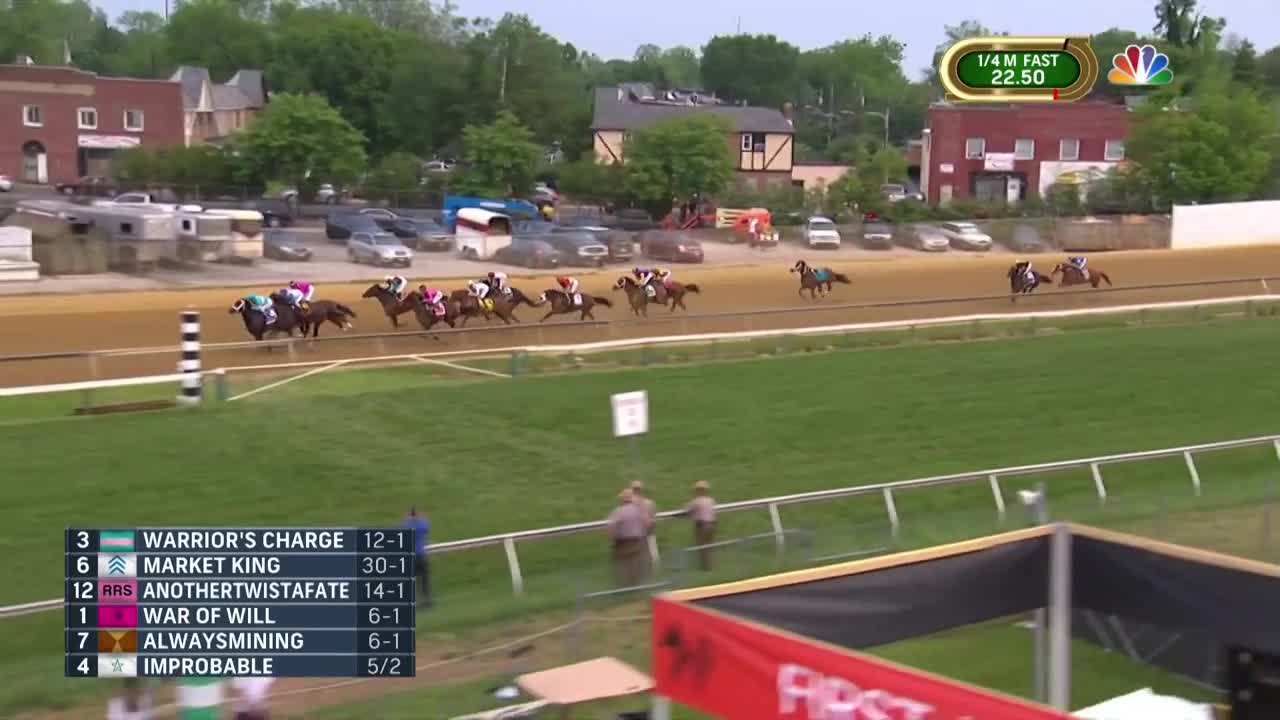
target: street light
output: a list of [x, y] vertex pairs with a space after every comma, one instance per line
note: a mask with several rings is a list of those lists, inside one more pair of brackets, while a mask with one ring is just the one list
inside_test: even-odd
[[884, 145], [886, 149], [889, 145], [890, 113], [892, 108], [886, 107], [886, 110], [882, 113], [874, 111], [864, 111], [864, 114], [878, 117], [882, 119], [884, 124]]

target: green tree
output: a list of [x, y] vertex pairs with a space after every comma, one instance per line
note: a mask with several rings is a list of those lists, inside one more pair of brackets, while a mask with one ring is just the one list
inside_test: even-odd
[[697, 113], [670, 119], [634, 132], [626, 148], [626, 190], [655, 214], [663, 214], [670, 209], [673, 199], [685, 199], [695, 194], [714, 195], [725, 189], [732, 180], [734, 162], [726, 136], [732, 129], [725, 119], [707, 113]]
[[1266, 89], [1273, 93], [1280, 93], [1280, 45], [1270, 49], [1261, 56], [1258, 63], [1259, 67], [1260, 79]]
[[185, 0], [172, 15], [165, 29], [169, 58], [175, 64], [206, 67], [214, 79], [224, 80], [241, 68], [263, 68], [271, 52], [270, 28], [241, 15], [237, 4], [231, 0]]
[[559, 168], [558, 188], [561, 193], [577, 202], [594, 202], [602, 204], [623, 201], [625, 193], [625, 171], [623, 166], [613, 163], [600, 163], [593, 157], [585, 156], [575, 161], [566, 163]]
[[864, 152], [860, 154], [859, 161], [855, 163], [858, 175], [867, 186], [878, 186], [885, 183], [906, 180], [907, 168], [903, 150], [893, 146], [886, 147], [882, 145], [873, 152]]
[[1231, 75], [1233, 81], [1256, 89], [1262, 86], [1262, 76], [1260, 71], [1256, 49], [1250, 41], [1244, 39], [1236, 51], [1232, 63]]
[[245, 132], [235, 138], [236, 149], [244, 162], [242, 172], [252, 178], [287, 182], [304, 191], [323, 181], [346, 182], [358, 176], [366, 167], [366, 138], [322, 97], [310, 94], [281, 93], [276, 95]]
[[777, 108], [794, 97], [796, 83], [799, 77], [799, 49], [771, 35], [742, 35], [716, 36], [703, 48], [700, 69], [701, 78], [707, 89], [730, 101], [745, 101], [753, 105]]
[[1240, 89], [1234, 92], [1204, 92], [1195, 96], [1191, 111], [1165, 110], [1172, 105], [1169, 94], [1152, 95], [1142, 109], [1129, 139], [1127, 150], [1143, 183], [1165, 204], [1178, 203], [1242, 200], [1257, 196], [1266, 186], [1273, 161], [1270, 138], [1276, 131], [1276, 113], [1252, 91]]
[[464, 162], [465, 167], [455, 182], [455, 189], [464, 194], [498, 197], [523, 195], [532, 188], [542, 153], [542, 147], [533, 141], [533, 132], [520, 122], [514, 114], [505, 110], [499, 112], [493, 122], [486, 125], [467, 125], [463, 132]]

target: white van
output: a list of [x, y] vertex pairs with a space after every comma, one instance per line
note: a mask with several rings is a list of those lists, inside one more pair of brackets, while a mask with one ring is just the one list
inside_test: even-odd
[[512, 226], [509, 216], [478, 208], [464, 208], [458, 210], [455, 237], [458, 251], [464, 259], [488, 260], [493, 258], [495, 253], [512, 244]]

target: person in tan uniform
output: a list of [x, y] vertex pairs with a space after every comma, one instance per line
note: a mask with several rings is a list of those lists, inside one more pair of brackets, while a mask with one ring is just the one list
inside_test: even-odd
[[716, 517], [715, 501], [709, 495], [709, 484], [705, 481], [699, 481], [693, 485], [694, 497], [686, 507], [686, 512], [693, 522], [694, 530], [694, 545], [700, 547], [699, 554], [699, 564], [702, 570], [711, 570], [711, 547], [705, 547], [715, 541]]
[[607, 529], [611, 542], [612, 563], [615, 580], [617, 587], [629, 587], [642, 584], [645, 577], [647, 549], [646, 539], [651, 527], [650, 519], [645, 510], [635, 501], [631, 490], [627, 487], [619, 495], [619, 503], [607, 518]]
[[646, 538], [646, 546], [640, 560], [644, 576], [647, 580], [652, 574], [652, 563], [653, 559], [648, 547], [648, 536], [652, 535], [656, 526], [657, 507], [655, 502], [644, 494], [644, 482], [635, 479], [630, 485], [633, 501], [644, 511], [649, 523], [649, 528]]

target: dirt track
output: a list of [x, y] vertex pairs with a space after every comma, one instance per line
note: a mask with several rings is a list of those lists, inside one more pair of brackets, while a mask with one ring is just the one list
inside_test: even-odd
[[[704, 293], [687, 299], [691, 315], [657, 319], [666, 312], [652, 312], [649, 320], [586, 328], [561, 316], [538, 326], [541, 311], [525, 307], [518, 312], [525, 326], [508, 331], [472, 333], [433, 340], [415, 337], [317, 344], [298, 353], [299, 359], [324, 359], [546, 343], [568, 343], [621, 337], [788, 327], [985, 312], [1081, 307], [1262, 293], [1260, 284], [1237, 283], [1203, 287], [1100, 293], [1078, 288], [1062, 291], [1047, 287], [1013, 307], [1006, 299], [855, 309], [821, 309], [837, 304], [923, 300], [994, 295], [1007, 291], [1008, 256], [949, 255], [945, 256], [841, 263], [833, 269], [852, 275], [853, 285], [838, 285], [832, 296], [816, 303], [796, 297], [797, 278], [787, 272], [790, 258], [780, 256], [775, 266], [730, 268], [676, 267], [676, 278], [701, 285]], [[227, 314], [228, 305], [245, 291], [233, 289], [0, 298], [0, 354], [9, 354], [173, 345], [173, 353], [100, 359], [93, 372], [100, 377], [173, 372], [177, 358], [177, 311], [189, 307], [202, 311], [204, 342], [249, 340], [239, 317]], [[1094, 255], [1090, 267], [1107, 272], [1119, 288], [1156, 284], [1280, 276], [1280, 247], [1198, 251], [1143, 251]], [[79, 359], [0, 364], [0, 386], [84, 379], [91, 376], [89, 362]], [[317, 297], [345, 302], [359, 313], [356, 332], [382, 332], [392, 329], [374, 301], [359, 299], [366, 285], [322, 285]], [[206, 368], [286, 361], [285, 353], [254, 350], [207, 351], [203, 362]], [[583, 276], [583, 290], [604, 295], [625, 306], [623, 294], [608, 291], [614, 275]], [[511, 283], [532, 295], [552, 285], [547, 277], [514, 276]], [[796, 311], [741, 317], [695, 317], [699, 314], [775, 309]], [[598, 310], [599, 320], [627, 320], [631, 314], [623, 307]], [[1039, 256], [1036, 267], [1046, 272], [1059, 257]], [[462, 281], [440, 281], [443, 288], [461, 287]], [[411, 329], [418, 329], [411, 316], [403, 316]], [[323, 334], [333, 336], [337, 328], [327, 327]], [[810, 260], [825, 265], [820, 254]]]

